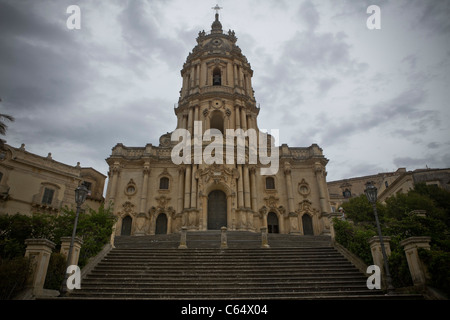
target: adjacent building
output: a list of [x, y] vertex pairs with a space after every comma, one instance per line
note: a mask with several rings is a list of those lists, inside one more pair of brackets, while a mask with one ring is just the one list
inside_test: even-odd
[[106, 176], [92, 168], [82, 168], [79, 164], [72, 166], [53, 160], [50, 153], [45, 157], [26, 151], [24, 143], [18, 148], [5, 144], [0, 152], [0, 214], [22, 214], [29, 215], [36, 212], [45, 212], [58, 214], [63, 207], [67, 206], [72, 209], [75, 205], [74, 191], [82, 182], [91, 192], [82, 208], [90, 207], [96, 211], [104, 200], [103, 192]]
[[433, 185], [444, 189], [450, 192], [450, 168], [442, 169], [433, 169], [429, 168], [423, 169], [418, 169], [411, 171], [407, 171], [406, 168], [400, 168], [393, 172], [386, 172], [360, 177], [356, 177], [328, 182], [327, 184], [330, 197], [330, 204], [333, 212], [337, 212], [342, 204], [352, 198], [364, 194], [365, 184], [371, 180], [378, 189], [378, 201], [383, 202], [388, 198], [399, 193], [406, 193], [414, 188], [417, 183], [424, 183], [428, 185]]

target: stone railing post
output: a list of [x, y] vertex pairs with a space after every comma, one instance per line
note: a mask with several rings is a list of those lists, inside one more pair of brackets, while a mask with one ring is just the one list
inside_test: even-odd
[[182, 227], [181, 230], [181, 235], [180, 246], [179, 244], [178, 249], [187, 249], [186, 238], [187, 231], [187, 227]]
[[[369, 239], [369, 243], [371, 250], [374, 265], [379, 267], [383, 276], [382, 279], [382, 285], [384, 288], [388, 288], [388, 285], [386, 277], [386, 271], [385, 269], [383, 255], [381, 247], [381, 242], [379, 236], [374, 236]], [[390, 243], [390, 237], [386, 236], [383, 236], [383, 242], [387, 258], [391, 255]]]
[[426, 286], [426, 280], [429, 278], [425, 264], [421, 261], [418, 252], [418, 248], [423, 248], [430, 251], [430, 246], [429, 242], [432, 241], [430, 237], [423, 236], [421, 237], [411, 237], [404, 240], [399, 243], [404, 248], [409, 268], [413, 282], [414, 286]]
[[[371, 250], [373, 260], [374, 264], [378, 266], [384, 273], [384, 262], [381, 248], [381, 244], [379, 236], [375, 236], [369, 239], [369, 243]], [[391, 253], [390, 244], [390, 237], [384, 236], [383, 239], [384, 246], [385, 248], [386, 256], [389, 257]]]
[[[75, 237], [74, 239], [74, 243], [72, 253], [71, 261], [70, 261], [69, 265], [78, 265], [79, 257], [81, 249], [82, 243], [83, 245], [83, 241], [80, 237]], [[71, 237], [61, 237], [61, 246], [60, 253], [66, 256], [66, 260], [67, 259], [71, 241]]]
[[268, 240], [267, 227], [262, 227], [260, 228], [261, 232], [261, 240], [262, 242], [261, 247], [264, 248], [270, 248], [269, 243], [268, 245]]
[[336, 234], [335, 233], [333, 220], [334, 218], [338, 218], [342, 215], [339, 213], [333, 212], [335, 213], [330, 213], [326, 216], [328, 216], [328, 220], [331, 239], [333, 241], [335, 241]]
[[46, 275], [52, 251], [55, 247], [55, 245], [52, 241], [45, 239], [25, 239], [26, 248], [25, 257], [29, 258], [31, 263], [32, 273], [28, 285], [32, 287], [32, 291], [34, 295], [39, 295], [43, 293]]
[[225, 227], [221, 227], [221, 249], [225, 249], [228, 248], [227, 241], [227, 228]]

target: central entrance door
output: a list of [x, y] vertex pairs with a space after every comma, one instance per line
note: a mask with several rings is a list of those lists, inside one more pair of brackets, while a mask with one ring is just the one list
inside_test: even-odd
[[279, 224], [277, 215], [273, 212], [269, 212], [267, 219], [268, 233], [279, 233]]
[[224, 226], [227, 227], [227, 202], [226, 195], [223, 191], [217, 190], [213, 190], [208, 196], [208, 225], [207, 223], [208, 230], [220, 230], [220, 228]]
[[167, 218], [166, 214], [162, 213], [160, 213], [157, 218], [156, 221], [156, 223], [155, 234], [167, 234]]
[[313, 228], [312, 218], [308, 214], [304, 214], [302, 217], [303, 229], [304, 235], [314, 235]]

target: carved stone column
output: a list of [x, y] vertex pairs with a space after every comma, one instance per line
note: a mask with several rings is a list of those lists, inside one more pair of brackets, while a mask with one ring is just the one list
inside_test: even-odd
[[319, 189], [319, 195], [321, 211], [322, 215], [327, 214], [329, 211], [329, 204], [327, 200], [327, 190], [325, 178], [325, 170], [322, 164], [316, 162], [314, 166], [314, 169]]
[[238, 208], [240, 208], [244, 207], [244, 203], [243, 186], [243, 178], [242, 165], [237, 165], [238, 167], [239, 176], [238, 179]]
[[295, 211], [294, 204], [293, 192], [292, 185], [291, 168], [290, 164], [286, 162], [284, 165], [284, 172], [286, 179], [286, 185], [288, 200], [288, 207], [289, 213]]
[[109, 195], [109, 200], [113, 202], [114, 202], [115, 198], [116, 198], [117, 186], [117, 182], [120, 171], [120, 165], [117, 161], [116, 163], [114, 163], [110, 170], [111, 180], [111, 191]]
[[250, 173], [251, 191], [251, 208], [253, 212], [257, 212], [257, 200], [256, 181], [256, 168], [254, 167], [250, 167]]
[[184, 207], [185, 209], [189, 209], [190, 208], [191, 192], [191, 165], [188, 164], [186, 167], [185, 178], [185, 186], [184, 190], [185, 194], [184, 201]]
[[178, 179], [178, 190], [177, 209], [177, 213], [178, 213], [182, 212], [184, 203], [183, 202], [183, 190], [185, 182], [184, 179], [185, 172], [185, 168], [184, 166], [180, 166], [178, 169], [179, 174]]
[[241, 127], [245, 132], [247, 129], [247, 122], [246, 111], [244, 107], [242, 108], [241, 109], [241, 120], [240, 118], [241, 123]]
[[241, 128], [240, 111], [240, 110], [239, 106], [235, 106], [235, 119], [236, 117], [235, 124], [235, 129], [237, 129]]
[[192, 208], [196, 208], [197, 206], [197, 177], [196, 179], [197, 171], [197, 166], [198, 165], [194, 164], [192, 166], [192, 172], [191, 177], [192, 175], [191, 190], [191, 206]]
[[148, 181], [150, 173], [150, 165], [149, 161], [144, 163], [143, 174], [143, 178], [141, 190], [141, 196], [140, 207], [139, 212], [142, 213], [146, 211], [146, 207], [148, 188]]
[[244, 181], [244, 204], [245, 208], [249, 208], [251, 207], [250, 194], [250, 183], [249, 170], [248, 165], [243, 165]]
[[191, 108], [189, 109], [188, 118], [188, 130], [192, 137], [193, 133], [193, 120], [194, 122], [193, 113], [193, 108]]

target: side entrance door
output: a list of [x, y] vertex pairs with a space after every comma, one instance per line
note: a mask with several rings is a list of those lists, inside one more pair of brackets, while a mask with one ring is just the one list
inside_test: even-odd
[[127, 215], [127, 216], [122, 219], [121, 235], [124, 236], [129, 236], [131, 235], [132, 219], [131, 217]]

